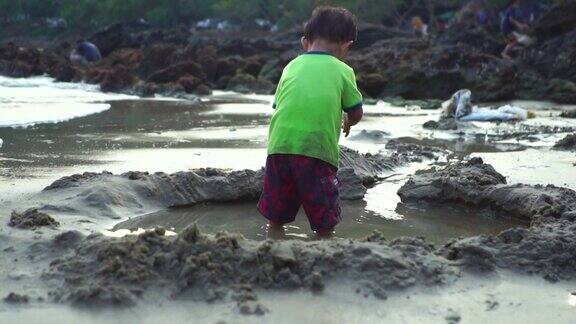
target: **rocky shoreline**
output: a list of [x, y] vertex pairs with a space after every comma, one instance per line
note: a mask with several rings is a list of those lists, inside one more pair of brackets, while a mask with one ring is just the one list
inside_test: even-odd
[[[495, 101], [515, 99], [551, 100], [561, 103], [576, 103], [576, 74], [569, 58], [576, 54], [573, 45], [576, 38], [576, 2], [567, 2], [548, 11], [533, 28], [538, 44], [522, 50], [514, 62], [499, 59], [504, 43], [503, 38], [481, 29], [453, 28], [433, 39], [421, 39], [408, 36], [403, 32], [375, 25], [362, 24], [359, 31], [359, 40], [348, 61], [357, 73], [359, 86], [368, 98], [401, 97], [408, 99], [445, 99], [458, 89], [467, 88], [472, 90], [477, 101]], [[160, 93], [174, 96], [190, 94], [199, 95], [209, 94], [213, 89], [266, 94], [272, 93], [285, 65], [299, 53], [298, 33], [247, 35], [220, 33], [194, 32], [184, 29], [156, 30], [135, 23], [114, 25], [89, 37], [101, 49], [104, 59], [96, 66], [85, 68], [72, 66], [68, 59], [72, 44], [65, 42], [48, 47], [19, 46], [10, 43], [0, 45], [0, 74], [15, 77], [24, 77], [47, 74], [59, 81], [100, 84], [102, 91], [124, 92], [146, 96]]]

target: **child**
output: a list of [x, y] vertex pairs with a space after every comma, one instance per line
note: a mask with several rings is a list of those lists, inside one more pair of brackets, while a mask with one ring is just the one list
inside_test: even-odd
[[528, 8], [528, 10], [521, 10], [519, 0], [510, 0], [502, 16], [501, 29], [505, 36], [506, 36], [510, 39], [501, 55], [505, 59], [512, 60], [510, 53], [513, 48], [520, 44], [524, 46], [531, 46], [536, 40], [526, 34], [530, 31], [530, 24], [534, 22], [536, 10], [533, 8]]
[[[349, 49], [357, 35], [356, 18], [344, 8], [320, 7], [314, 11], [310, 20], [306, 25], [301, 42], [306, 53], [296, 58], [285, 67], [276, 91], [274, 107], [275, 111], [270, 125], [269, 134], [268, 154], [263, 192], [257, 208], [263, 216], [269, 220], [269, 231], [282, 233], [284, 224], [293, 222], [301, 204], [308, 217], [311, 227], [319, 237], [331, 237], [334, 229], [341, 219], [341, 210], [339, 204], [338, 181], [336, 177], [339, 160], [339, 148], [338, 143], [342, 126], [345, 135], [349, 136], [350, 128], [361, 120], [363, 114], [362, 105], [362, 97], [357, 87], [354, 70], [341, 61], [347, 56]], [[346, 114], [343, 119], [343, 110]]]

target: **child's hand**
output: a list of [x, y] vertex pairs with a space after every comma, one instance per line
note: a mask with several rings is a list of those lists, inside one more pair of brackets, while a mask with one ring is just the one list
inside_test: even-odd
[[350, 133], [351, 127], [353, 125], [351, 125], [347, 114], [346, 113], [343, 117], [342, 126], [343, 131], [345, 135], [345, 137], [348, 137]]

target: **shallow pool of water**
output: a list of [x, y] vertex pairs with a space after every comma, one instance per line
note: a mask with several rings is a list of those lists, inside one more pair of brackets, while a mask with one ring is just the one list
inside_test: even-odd
[[[457, 205], [403, 204], [395, 193], [406, 180], [406, 175], [400, 175], [386, 180], [368, 191], [364, 200], [342, 202], [343, 221], [336, 227], [336, 237], [345, 238], [363, 238], [378, 230], [388, 239], [406, 236], [421, 236], [434, 243], [442, 243], [452, 238], [471, 236], [481, 234], [497, 234], [506, 229], [519, 226], [528, 227], [527, 222], [500, 212], [484, 209]], [[208, 203], [190, 207], [165, 210], [130, 219], [116, 225], [111, 231], [149, 229], [161, 227], [178, 232], [196, 223], [202, 232], [213, 233], [224, 231], [241, 234], [248, 239], [263, 240], [267, 238], [266, 220], [256, 211], [256, 202], [243, 202], [241, 203]], [[314, 238], [314, 234], [310, 228], [306, 215], [301, 209], [294, 222], [285, 226], [285, 238], [308, 239]]]

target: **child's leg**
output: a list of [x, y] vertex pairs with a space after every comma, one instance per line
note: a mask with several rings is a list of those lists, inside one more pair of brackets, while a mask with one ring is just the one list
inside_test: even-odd
[[292, 160], [292, 169], [295, 176], [300, 200], [308, 217], [312, 230], [314, 230], [319, 238], [329, 238], [333, 236], [334, 229], [341, 219], [341, 212], [338, 187], [337, 170], [334, 166], [324, 161], [303, 156], [295, 156]]
[[320, 239], [330, 239], [334, 237], [334, 229], [332, 228], [333, 229], [324, 230], [320, 230], [316, 231], [317, 238]]
[[510, 55], [510, 51], [517, 45], [517, 41], [516, 38], [513, 38], [506, 46], [504, 50], [501, 54], [503, 58], [508, 60], [512, 60], [512, 58]]
[[286, 237], [285, 233], [284, 224], [282, 223], [278, 223], [271, 221], [270, 220], [267, 226], [266, 237], [267, 239], [278, 240], [285, 239]]
[[[300, 202], [297, 195], [296, 185], [292, 176], [288, 160], [290, 156], [277, 154], [279, 155], [269, 155], [267, 159], [264, 180], [263, 191], [258, 206], [259, 211], [269, 222], [268, 230], [271, 236], [281, 236], [283, 232], [283, 225], [287, 223], [293, 222], [300, 207]], [[280, 235], [273, 235], [276, 233]]]

